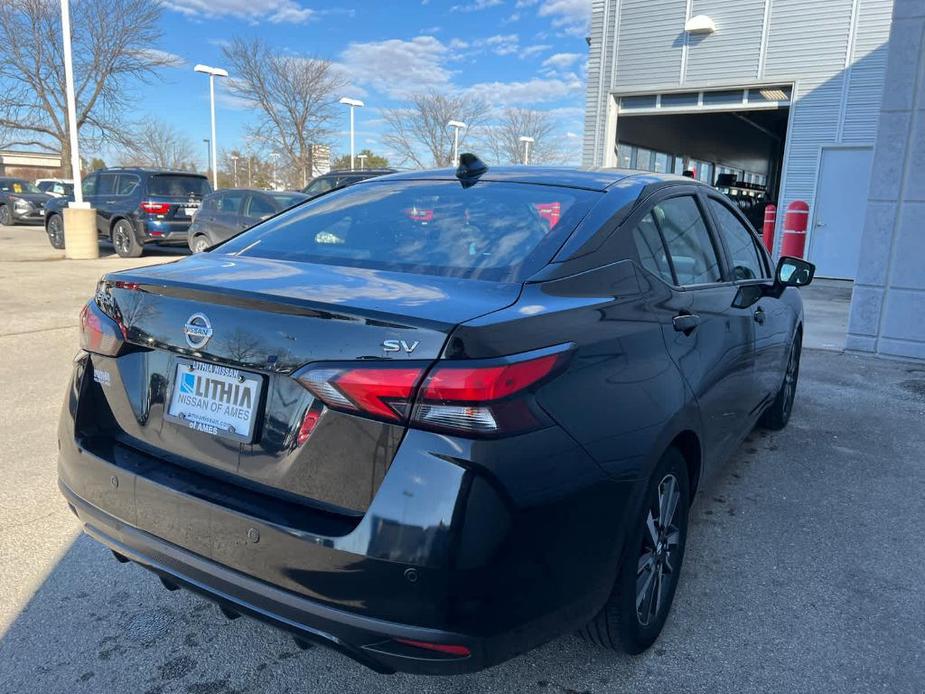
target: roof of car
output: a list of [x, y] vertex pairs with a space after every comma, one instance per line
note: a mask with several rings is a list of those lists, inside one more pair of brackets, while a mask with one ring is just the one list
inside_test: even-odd
[[374, 168], [356, 169], [352, 170], [348, 169], [333, 169], [324, 174], [319, 175], [315, 178], [320, 178], [325, 176], [338, 175], [379, 175], [395, 173], [399, 170], [391, 168], [384, 167], [386, 168]]
[[140, 172], [156, 174], [162, 174], [181, 175], [194, 176], [206, 178], [205, 174], [193, 171], [176, 170], [170, 169], [152, 167], [136, 166], [115, 166], [108, 167], [94, 171], [93, 173], [118, 172], [120, 171], [131, 172]]
[[[699, 183], [692, 179], [676, 175], [624, 169], [532, 166], [490, 166], [478, 179], [488, 181], [526, 183], [563, 186], [601, 191], [628, 179], [641, 187], [649, 184], [674, 181], [688, 183]], [[456, 178], [455, 169], [438, 169], [404, 172], [388, 175], [376, 180], [451, 180]]]

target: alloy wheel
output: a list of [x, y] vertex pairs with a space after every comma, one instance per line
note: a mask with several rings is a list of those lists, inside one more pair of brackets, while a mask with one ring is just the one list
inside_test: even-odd
[[118, 224], [115, 228], [113, 232], [112, 242], [117, 251], [120, 256], [128, 254], [130, 243], [128, 235], [124, 229], [122, 224]]
[[53, 246], [57, 248], [62, 247], [64, 243], [63, 234], [63, 227], [62, 220], [56, 215], [49, 220], [48, 226], [49, 228], [49, 233], [52, 239]]
[[646, 514], [641, 551], [638, 559], [636, 585], [636, 612], [640, 625], [647, 626], [657, 619], [670, 594], [672, 585], [677, 579], [678, 563], [676, 559], [680, 551], [681, 533], [677, 517], [681, 491], [677, 478], [672, 474], [667, 474], [658, 484], [655, 496]]

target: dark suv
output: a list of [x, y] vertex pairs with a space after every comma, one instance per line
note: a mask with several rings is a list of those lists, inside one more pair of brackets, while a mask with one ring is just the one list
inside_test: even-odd
[[352, 170], [336, 170], [316, 177], [301, 191], [310, 197], [315, 197], [331, 190], [344, 187], [368, 179], [396, 172], [394, 168], [378, 168], [374, 169]]
[[[101, 239], [110, 240], [121, 257], [139, 257], [145, 244], [186, 245], [189, 226], [204, 196], [213, 191], [205, 175], [189, 172], [158, 169], [117, 167], [97, 171], [84, 178], [82, 185], [83, 197], [96, 211], [97, 230]], [[45, 226], [51, 245], [56, 248], [64, 248], [63, 218], [62, 212], [71, 198], [51, 199], [45, 206]]]
[[43, 208], [52, 197], [45, 193], [32, 183], [19, 178], [0, 177], [0, 225], [11, 226], [20, 223], [40, 223], [43, 218]]

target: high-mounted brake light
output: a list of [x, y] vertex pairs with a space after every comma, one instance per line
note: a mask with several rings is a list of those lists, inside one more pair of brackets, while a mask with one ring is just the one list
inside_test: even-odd
[[107, 356], [117, 356], [123, 345], [123, 334], [118, 324], [103, 312], [94, 301], [89, 301], [80, 312], [80, 336], [82, 349], [91, 352]]
[[170, 204], [150, 201], [143, 201], [140, 206], [142, 210], [148, 213], [161, 215], [169, 213]]
[[490, 436], [523, 432], [543, 425], [545, 417], [534, 404], [532, 394], [534, 388], [553, 374], [563, 362], [565, 351], [544, 352], [539, 355], [530, 354], [489, 361], [438, 361], [425, 376], [428, 366], [421, 364], [361, 364], [344, 367], [326, 365], [310, 368], [297, 377], [298, 381], [330, 408], [394, 422], [409, 422], [422, 428]]

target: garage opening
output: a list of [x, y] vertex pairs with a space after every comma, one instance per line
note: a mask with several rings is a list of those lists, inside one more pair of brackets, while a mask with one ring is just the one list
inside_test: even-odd
[[756, 228], [761, 229], [765, 206], [770, 202], [777, 204], [786, 143], [791, 91], [791, 86], [765, 87], [619, 96], [616, 141], [616, 154], [619, 167], [689, 175], [716, 187], [735, 201]]

